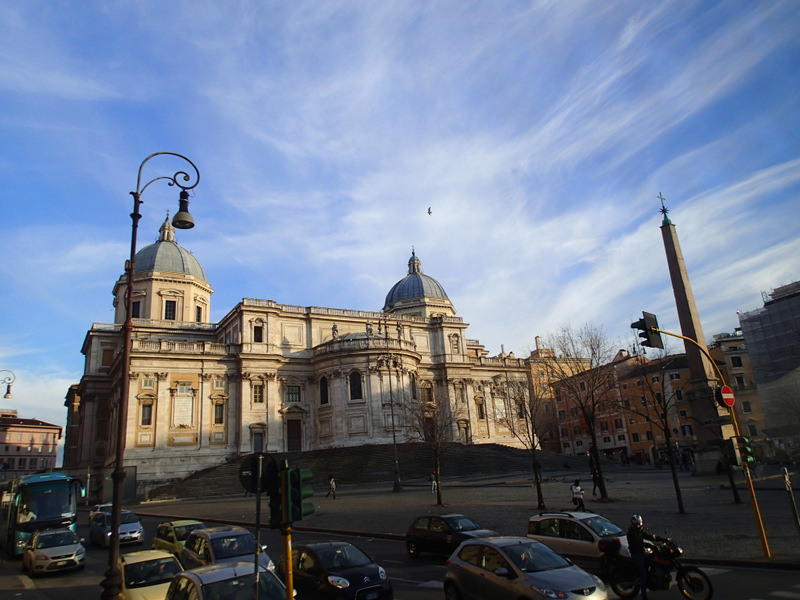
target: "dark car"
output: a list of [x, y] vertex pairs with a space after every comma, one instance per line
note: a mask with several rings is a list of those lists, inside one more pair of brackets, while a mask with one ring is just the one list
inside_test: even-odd
[[416, 558], [422, 552], [450, 555], [464, 540], [500, 535], [495, 531], [483, 529], [468, 517], [460, 514], [452, 514], [448, 515], [427, 515], [416, 518], [409, 528], [406, 534], [406, 546], [409, 557]]
[[252, 560], [258, 552], [258, 562], [264, 567], [270, 570], [274, 570], [274, 565], [264, 547], [259, 549], [256, 540], [252, 533], [243, 527], [235, 526], [221, 526], [212, 528], [196, 529], [190, 533], [181, 552], [180, 561], [186, 570], [203, 566], [226, 562], [236, 562]]
[[[293, 584], [298, 600], [343, 599], [374, 600], [391, 600], [393, 596], [392, 586], [385, 570], [359, 548], [347, 542], [326, 541], [306, 543], [293, 546], [292, 553]], [[277, 572], [284, 578], [285, 561], [281, 560]]]
[[538, 600], [545, 598], [557, 598], [567, 600], [607, 600], [607, 592], [604, 584], [597, 576], [591, 575], [571, 563], [543, 544], [534, 540], [518, 537], [496, 537], [471, 540], [463, 543], [448, 560], [444, 589], [446, 600], [484, 600], [493, 599]]

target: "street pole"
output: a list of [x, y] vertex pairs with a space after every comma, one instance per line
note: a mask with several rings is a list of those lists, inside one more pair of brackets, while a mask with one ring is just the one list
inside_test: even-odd
[[[128, 402], [130, 391], [130, 377], [132, 334], [133, 327], [132, 314], [132, 303], [138, 223], [141, 217], [140, 209], [142, 193], [155, 181], [167, 180], [169, 186], [176, 186], [180, 188], [179, 212], [173, 217], [173, 226], [179, 229], [189, 229], [195, 225], [188, 211], [189, 190], [193, 189], [199, 182], [200, 174], [193, 162], [184, 156], [171, 152], [157, 152], [147, 157], [139, 167], [136, 190], [130, 193], [134, 198], [133, 210], [131, 214], [132, 226], [130, 257], [125, 266], [127, 278], [127, 287], [125, 293], [125, 321], [123, 327], [123, 349], [122, 369], [118, 376], [120, 380], [120, 390], [117, 405], [117, 424], [115, 451], [115, 466], [112, 475], [112, 526], [108, 557], [108, 569], [100, 584], [103, 589], [100, 597], [104, 600], [119, 600], [122, 589], [122, 575], [119, 565], [119, 531], [121, 523], [122, 488], [125, 477], [124, 464], [124, 453], [126, 437]], [[184, 171], [177, 171], [173, 176], [158, 176], [141, 186], [142, 171], [146, 163], [153, 158], [162, 155], [174, 156], [189, 163], [194, 170], [194, 183], [185, 185], [179, 182], [191, 182], [193, 177]]]

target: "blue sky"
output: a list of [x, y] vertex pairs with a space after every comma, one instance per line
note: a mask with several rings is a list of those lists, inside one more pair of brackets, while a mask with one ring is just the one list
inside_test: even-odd
[[[597, 323], [624, 348], [635, 336], [629, 325], [645, 310], [658, 314], [663, 329], [679, 330], [661, 237], [658, 193], [663, 193], [676, 225], [707, 337], [737, 327], [737, 311], [761, 307], [761, 292], [800, 279], [800, 110], [800, 2], [487, 1], [209, 2], [7, 0], [0, 3], [0, 320], [0, 368], [15, 372], [14, 399], [2, 402], [23, 415], [63, 425], [65, 392], [82, 374], [81, 344], [92, 323], [113, 321], [112, 290], [129, 252], [131, 196], [140, 162], [154, 151], [173, 151], [190, 157], [202, 173], [190, 207], [197, 227], [178, 233], [178, 241], [201, 260], [213, 289], [212, 320], [218, 320], [245, 296], [298, 305], [380, 310], [389, 288], [404, 276], [413, 245], [426, 273], [440, 281], [475, 338], [496, 355], [502, 347], [521, 355], [563, 324]], [[144, 194], [138, 248], [154, 241], [167, 210], [175, 212], [175, 189], [155, 183]], [[173, 173], [178, 164], [151, 160], [144, 177]]]

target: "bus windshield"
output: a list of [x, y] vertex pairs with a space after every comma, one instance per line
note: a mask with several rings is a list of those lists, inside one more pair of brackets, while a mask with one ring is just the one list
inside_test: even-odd
[[20, 485], [17, 521], [20, 525], [28, 523], [39, 523], [31, 529], [40, 529], [42, 522], [61, 521], [74, 518], [77, 510], [77, 501], [74, 484], [68, 481], [56, 481], [52, 482], [39, 482]]

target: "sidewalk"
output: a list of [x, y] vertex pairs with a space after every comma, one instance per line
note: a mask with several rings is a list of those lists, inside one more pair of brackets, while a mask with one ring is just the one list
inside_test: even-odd
[[[735, 504], [726, 476], [693, 476], [687, 472], [678, 472], [685, 513], [680, 515], [670, 471], [617, 468], [606, 473], [609, 500], [591, 497], [591, 479], [574, 471], [547, 472], [542, 487], [548, 510], [572, 510], [569, 486], [579, 476], [586, 491], [586, 510], [601, 513], [626, 531], [631, 514], [642, 514], [647, 528], [656, 534], [673, 538], [682, 546], [687, 560], [723, 564], [752, 564], [781, 566], [800, 569], [800, 534], [793, 519], [787, 493], [781, 484], [769, 483], [774, 489], [757, 489], [756, 493], [772, 558], [765, 558], [746, 486], [738, 488], [742, 504]], [[536, 510], [536, 492], [528, 473], [517, 473], [493, 477], [445, 479], [442, 486], [444, 507], [436, 506], [436, 495], [431, 493], [429, 482], [418, 481], [404, 482], [403, 492], [392, 492], [392, 482], [353, 487], [338, 481], [337, 499], [324, 497], [326, 490], [318, 489], [314, 499], [316, 512], [295, 525], [295, 529], [348, 533], [401, 539], [411, 521], [420, 514], [464, 513], [483, 526], [506, 535], [525, 535], [528, 519]], [[168, 518], [193, 518], [251, 525], [255, 523], [255, 499], [238, 493], [231, 496], [143, 503], [133, 508], [137, 513]], [[263, 525], [269, 520], [268, 498], [264, 495], [261, 508]]]

